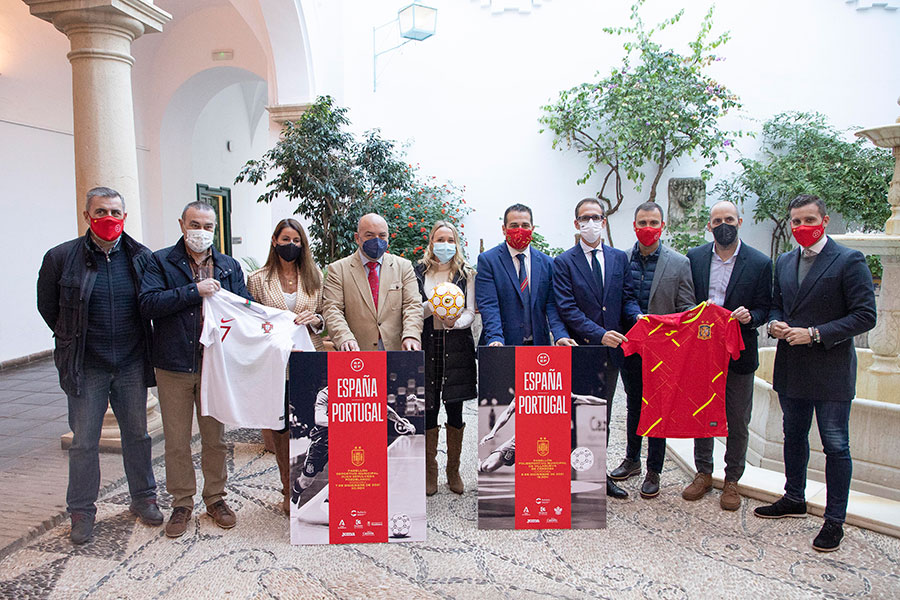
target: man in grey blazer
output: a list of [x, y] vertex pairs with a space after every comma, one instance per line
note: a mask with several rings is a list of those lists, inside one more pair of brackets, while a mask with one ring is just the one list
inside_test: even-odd
[[[630, 267], [635, 294], [642, 314], [668, 314], [688, 310], [694, 306], [695, 300], [690, 263], [686, 257], [662, 245], [660, 239], [665, 223], [662, 209], [656, 202], [646, 202], [636, 207], [633, 226], [638, 240], [630, 254]], [[627, 443], [625, 460], [608, 475], [613, 480], [624, 480], [641, 473], [640, 455], [643, 438], [637, 434], [642, 402], [642, 362], [640, 356], [636, 354], [625, 357], [621, 375], [627, 398]], [[648, 438], [647, 473], [639, 494], [644, 498], [653, 498], [659, 494], [659, 478], [665, 457], [666, 443], [665, 438]]]

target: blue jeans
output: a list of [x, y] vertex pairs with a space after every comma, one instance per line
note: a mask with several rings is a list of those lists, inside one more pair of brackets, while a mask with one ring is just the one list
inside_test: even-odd
[[852, 473], [852, 462], [849, 446], [849, 417], [852, 402], [806, 399], [779, 395], [779, 401], [783, 410], [784, 456], [786, 482], [785, 487], [785, 497], [793, 501], [804, 502], [809, 456], [809, 432], [814, 411], [826, 458], [825, 476], [826, 484], [826, 500], [825, 519], [843, 523], [845, 519]]
[[67, 493], [67, 507], [70, 514], [95, 515], [100, 479], [98, 448], [104, 415], [108, 405], [112, 407], [121, 433], [123, 462], [132, 500], [156, 497], [156, 484], [151, 465], [151, 440], [147, 432], [146, 413], [147, 389], [144, 383], [144, 364], [139, 360], [116, 371], [111, 371], [85, 366], [80, 397], [68, 395], [68, 421], [73, 434], [73, 441], [69, 451], [69, 481]]

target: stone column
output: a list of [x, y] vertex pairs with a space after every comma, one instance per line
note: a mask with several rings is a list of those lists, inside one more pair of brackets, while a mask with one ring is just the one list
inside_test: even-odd
[[131, 73], [134, 60], [131, 54], [131, 42], [146, 32], [159, 32], [171, 16], [154, 6], [150, 0], [25, 0], [29, 6], [31, 14], [51, 23], [69, 38], [72, 50], [67, 55], [72, 67], [76, 193], [75, 213], [79, 232], [83, 234], [87, 226], [82, 217], [83, 203], [87, 190], [100, 185], [115, 188], [125, 198], [128, 215], [127, 231], [138, 240], [143, 239], [133, 107]]
[[[125, 199], [128, 216], [126, 227], [129, 234], [139, 240], [143, 239], [131, 75], [134, 60], [131, 54], [131, 43], [144, 33], [161, 32], [163, 24], [171, 20], [171, 15], [154, 6], [151, 0], [24, 0], [33, 15], [51, 23], [70, 39], [71, 49], [67, 56], [72, 66], [74, 129], [74, 149], [76, 180], [75, 212], [79, 233], [83, 234], [87, 227], [82, 216], [84, 199], [88, 190], [97, 185], [115, 188]], [[107, 409], [100, 444], [102, 450], [120, 451], [119, 429], [112, 411]], [[152, 394], [148, 394], [147, 417], [148, 431], [153, 438], [162, 436], [162, 424], [158, 401]], [[71, 433], [62, 436], [62, 447], [67, 448], [71, 443]]]
[[891, 207], [891, 214], [885, 225], [885, 234], [848, 234], [834, 238], [869, 255], [880, 255], [883, 267], [882, 282], [878, 302], [876, 326], [868, 334], [868, 342], [873, 354], [872, 363], [867, 370], [868, 377], [864, 379], [865, 395], [861, 394], [858, 386], [858, 395], [875, 400], [900, 403], [900, 323], [900, 118], [896, 123], [860, 131], [855, 135], [867, 138], [877, 146], [892, 149], [895, 167], [888, 194], [888, 201]]

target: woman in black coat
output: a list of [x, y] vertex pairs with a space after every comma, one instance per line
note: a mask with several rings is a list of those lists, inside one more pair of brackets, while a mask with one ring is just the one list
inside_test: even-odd
[[[436, 494], [438, 469], [436, 458], [438, 437], [438, 414], [442, 403], [447, 416], [447, 461], [446, 470], [448, 487], [455, 493], [462, 494], [464, 487], [459, 471], [464, 425], [462, 417], [462, 401], [477, 396], [477, 379], [474, 341], [471, 326], [475, 316], [474, 269], [467, 265], [455, 226], [449, 222], [439, 221], [433, 225], [424, 257], [415, 268], [425, 313], [422, 341], [425, 359], [426, 437], [426, 495]], [[429, 300], [433, 289], [443, 282], [452, 282], [465, 294], [465, 306], [456, 317], [435, 315], [435, 307]]]

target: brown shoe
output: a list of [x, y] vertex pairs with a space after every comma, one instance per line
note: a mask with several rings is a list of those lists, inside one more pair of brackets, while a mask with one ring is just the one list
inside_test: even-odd
[[181, 536], [185, 533], [192, 516], [192, 509], [185, 507], [175, 507], [165, 528], [165, 535], [170, 538], [176, 538]]
[[738, 490], [738, 485], [737, 481], [725, 481], [722, 494], [720, 498], [720, 505], [723, 510], [735, 511], [740, 508], [742, 500]]
[[227, 505], [224, 500], [220, 500], [212, 504], [207, 506], [207, 513], [214, 521], [218, 526], [224, 529], [228, 529], [233, 528], [236, 524], [236, 515]]
[[703, 473], [698, 472], [691, 484], [690, 484], [683, 490], [682, 495], [683, 499], [690, 501], [695, 501], [700, 499], [708, 492], [712, 489], [712, 478], [711, 474]]

